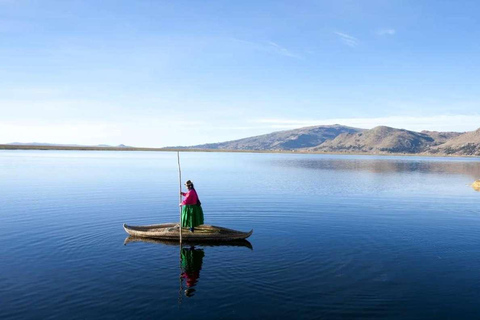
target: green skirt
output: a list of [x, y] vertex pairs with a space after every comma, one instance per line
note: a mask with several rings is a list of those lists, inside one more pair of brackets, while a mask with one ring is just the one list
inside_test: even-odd
[[202, 207], [199, 205], [184, 205], [182, 208], [182, 227], [196, 227], [203, 224], [204, 223], [204, 219]]

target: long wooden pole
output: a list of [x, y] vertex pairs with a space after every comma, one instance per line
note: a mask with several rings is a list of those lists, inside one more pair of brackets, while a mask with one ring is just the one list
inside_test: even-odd
[[[177, 151], [177, 157], [179, 176], [179, 195], [180, 203], [182, 202], [181, 187], [181, 173], [180, 160], [179, 151]], [[179, 206], [180, 220], [179, 232], [180, 236], [180, 246], [181, 248], [182, 240], [182, 206]]]
[[[179, 206], [180, 221], [179, 230], [180, 239], [179, 252], [180, 276], [180, 280], [179, 295], [178, 304], [179, 308], [180, 308], [182, 301], [183, 286], [182, 269], [182, 259], [181, 255], [182, 249], [182, 206]], [[180, 160], [179, 151], [177, 151], [177, 158], [179, 177], [179, 198], [180, 204], [182, 201], [182, 197], [181, 190], [182, 192], [181, 181], [182, 181], [181, 176], [181, 171]]]

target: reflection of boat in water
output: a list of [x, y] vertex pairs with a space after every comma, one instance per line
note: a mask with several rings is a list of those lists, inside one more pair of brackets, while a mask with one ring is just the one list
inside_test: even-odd
[[[195, 227], [195, 232], [189, 232], [187, 228], [182, 228], [182, 241], [196, 240], [207, 241], [229, 241], [245, 239], [249, 237], [253, 232], [253, 229], [249, 232], [243, 232], [231, 229], [216, 226], [206, 225], [202, 225]], [[178, 242], [180, 236], [179, 225], [174, 223], [168, 223], [166, 224], [139, 226], [129, 226], [125, 224], [123, 226], [126, 232], [130, 235], [135, 237], [160, 239], [167, 240], [177, 240]]]
[[[213, 241], [190, 240], [184, 240], [182, 245], [188, 245], [192, 246], [196, 245], [200, 245], [204, 247], [223, 246], [246, 247], [253, 250], [252, 244], [247, 240], [239, 240], [221, 241], [211, 242]], [[124, 245], [135, 242], [141, 242], [161, 244], [165, 245], [174, 246], [179, 246], [179, 241], [166, 240], [149, 238], [142, 238], [129, 236], [124, 240]]]
[[[193, 297], [196, 291], [195, 287], [198, 283], [205, 253], [203, 248], [197, 248], [194, 246], [209, 247], [217, 247], [221, 246], [238, 247], [245, 247], [253, 250], [252, 244], [246, 240], [239, 240], [214, 242], [210, 241], [191, 241], [184, 241], [180, 249], [180, 291], [187, 297]], [[141, 242], [158, 244], [170, 246], [178, 246], [181, 244], [177, 241], [171, 241], [159, 239], [143, 238], [128, 236], [124, 241], [124, 245], [137, 242]], [[179, 298], [179, 303], [181, 303], [181, 298]]]

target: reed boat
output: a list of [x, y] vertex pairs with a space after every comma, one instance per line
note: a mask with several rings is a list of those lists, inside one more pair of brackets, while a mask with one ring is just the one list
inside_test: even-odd
[[[194, 232], [190, 232], [188, 228], [182, 228], [182, 241], [218, 241], [216, 242], [227, 241], [240, 240], [248, 238], [253, 232], [253, 230], [246, 232], [210, 225], [201, 225], [194, 228]], [[147, 238], [169, 240], [174, 240], [178, 241], [180, 237], [179, 227], [179, 223], [165, 223], [167, 224], [162, 224], [142, 226], [129, 226], [123, 223], [123, 228], [130, 236], [142, 238]]]

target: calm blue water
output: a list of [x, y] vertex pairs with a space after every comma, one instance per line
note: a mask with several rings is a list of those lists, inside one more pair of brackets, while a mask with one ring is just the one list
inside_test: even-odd
[[199, 246], [184, 248], [184, 261], [190, 261], [190, 279], [181, 278], [180, 246], [151, 242], [124, 242], [126, 235], [121, 224], [139, 225], [178, 221], [178, 173], [175, 153], [158, 152], [0, 151], [0, 319], [154, 319], [217, 319], [288, 318], [323, 319], [479, 319], [480, 314], [480, 194], [469, 186], [480, 174], [480, 159], [277, 154], [181, 153], [183, 180], [192, 179], [202, 201], [207, 223], [245, 231], [255, 229], [250, 241], [252, 249], [246, 246]]

